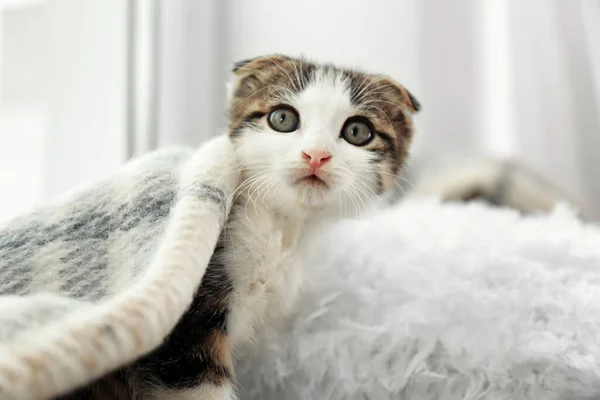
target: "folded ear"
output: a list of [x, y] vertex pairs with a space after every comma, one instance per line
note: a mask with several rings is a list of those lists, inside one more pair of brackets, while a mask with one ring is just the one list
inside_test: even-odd
[[273, 77], [277, 76], [280, 71], [285, 69], [293, 59], [289, 57], [277, 54], [272, 55], [266, 55], [239, 61], [234, 64], [232, 71], [234, 75], [234, 79], [229, 85], [229, 99], [230, 101], [236, 97], [241, 98], [246, 98], [257, 92], [259, 89], [272, 82]]
[[408, 89], [404, 88], [408, 100], [408, 104], [409, 108], [412, 111], [416, 113], [416, 112], [420, 111], [421, 107], [420, 103]]
[[281, 63], [291, 60], [292, 58], [278, 54], [274, 54], [272, 55], [266, 55], [253, 58], [249, 59], [245, 59], [234, 63], [232, 70], [233, 73], [237, 75], [244, 75], [268, 66], [276, 66]]
[[255, 60], [257, 58], [252, 58], [250, 59], [245, 59], [234, 63], [232, 70], [233, 73], [236, 73], [243, 67]]
[[388, 78], [386, 84], [393, 89], [402, 104], [406, 106], [407, 109], [413, 113], [418, 112], [421, 108], [421, 104], [410, 91], [403, 86], [393, 80]]
[[361, 100], [382, 100], [399, 106], [406, 112], [410, 114], [416, 113], [421, 109], [421, 105], [414, 95], [403, 86], [388, 76], [376, 75], [370, 75], [371, 83], [368, 84], [371, 90], [366, 91], [366, 93], [360, 95]]

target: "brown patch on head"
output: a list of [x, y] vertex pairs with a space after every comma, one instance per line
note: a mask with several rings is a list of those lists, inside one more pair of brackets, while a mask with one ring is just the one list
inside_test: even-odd
[[288, 95], [300, 92], [309, 81], [316, 67], [313, 63], [280, 55], [270, 55], [242, 61], [235, 64], [233, 71], [237, 78], [235, 85], [232, 90], [228, 111], [229, 117], [229, 134], [234, 137], [238, 135], [241, 129], [254, 124], [270, 111], [272, 107]]

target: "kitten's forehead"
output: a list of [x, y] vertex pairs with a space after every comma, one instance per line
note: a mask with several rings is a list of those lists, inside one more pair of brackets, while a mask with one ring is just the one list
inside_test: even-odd
[[369, 80], [370, 75], [362, 72], [338, 67], [328, 64], [320, 64], [302, 59], [276, 55], [277, 56], [266, 56], [237, 63], [234, 69], [234, 73], [241, 78], [248, 75], [253, 75], [265, 90], [270, 93], [283, 91], [289, 94], [296, 94], [311, 86], [315, 86], [319, 84], [334, 84], [337, 88], [339, 84], [343, 89], [351, 89], [350, 94], [355, 94], [359, 86]]
[[[340, 98], [343, 97], [350, 100], [351, 103], [357, 103], [359, 99], [356, 95], [360, 91], [360, 87], [370, 80], [369, 74], [329, 65], [316, 64], [299, 60], [289, 60], [288, 68], [292, 68], [292, 72], [298, 74], [289, 81], [289, 90], [301, 95], [304, 91], [315, 93], [336, 93]], [[302, 70], [302, 74], [298, 73]]]
[[[343, 122], [352, 111], [351, 90], [351, 83], [341, 74], [339, 70], [334, 71], [316, 70], [311, 80], [306, 84], [302, 90], [294, 95], [291, 101], [302, 113], [308, 122], [322, 123], [328, 121], [334, 124]], [[323, 117], [327, 117], [326, 121]]]

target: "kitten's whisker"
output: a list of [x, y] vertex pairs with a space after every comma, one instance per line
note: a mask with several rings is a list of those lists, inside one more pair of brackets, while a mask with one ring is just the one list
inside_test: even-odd
[[365, 187], [378, 198], [381, 197], [374, 191], [373, 190], [369, 185], [363, 181], [360, 176], [357, 176], [356, 178], [357, 182], [361, 184]]
[[[387, 175], [391, 176], [395, 178], [393, 184], [399, 187], [405, 195], [407, 191], [398, 180], [405, 182], [411, 186], [414, 190], [415, 185], [407, 179], [397, 174], [392, 173], [380, 170], [376, 168], [370, 163], [360, 163], [358, 164], [353, 164], [352, 167], [353, 168], [341, 165], [340, 164], [339, 168], [346, 172], [351, 173], [356, 169], [360, 169], [363, 174], [357, 176], [357, 179], [362, 180], [366, 180], [372, 184], [378, 181], [374, 178], [364, 175], [364, 173], [378, 173], [383, 175]], [[369, 187], [369, 190], [376, 194], [373, 190]]]
[[[271, 182], [272, 178], [272, 176], [269, 176], [267, 179], [263, 180], [263, 182], [259, 184], [255, 190], [254, 190], [253, 194], [256, 193], [256, 198], [257, 202], [261, 197], [261, 193], [262, 194], [265, 188], [268, 188]], [[256, 212], [256, 208], [255, 206], [255, 210]]]
[[383, 171], [381, 171], [375, 167], [372, 163], [357, 163], [355, 164], [354, 164], [350, 167], [343, 167], [347, 169], [346, 170], [350, 171], [354, 170], [351, 168], [358, 168], [362, 171], [369, 172], [381, 172], [379, 173], [395, 176], [401, 178], [401, 175], [395, 173]]
[[307, 83], [304, 78], [303, 68], [304, 64], [303, 58], [300, 58], [299, 60], [300, 64], [300, 68], [301, 82], [301, 87], [305, 87]]
[[366, 211], [366, 205], [364, 205], [364, 202], [362, 198], [356, 189], [355, 185], [352, 185], [352, 190], [355, 194], [357, 199], [358, 207], [359, 205], [358, 209], [357, 218], [362, 218], [364, 215]]
[[217, 178], [220, 179], [230, 174], [247, 170], [249, 165], [253, 167], [262, 166], [267, 167], [271, 164], [267, 163], [264, 162], [260, 164], [259, 163], [253, 164], [245, 164], [241, 163], [234, 166], [230, 169], [226, 171]]
[[228, 203], [233, 197], [232, 203], [236, 203], [237, 199], [242, 192], [244, 187], [250, 183], [247, 183], [256, 177], [254, 176], [251, 178], [249, 178], [241, 182], [231, 195], [229, 199], [228, 198]]
[[345, 167], [347, 171], [352, 171], [355, 169], [360, 169], [361, 172], [377, 172], [388, 175], [395, 176], [399, 178], [402, 176], [400, 175], [395, 173], [384, 171], [382, 171], [376, 167], [371, 163], [367, 163], [363, 164], [353, 164], [352, 167]]
[[415, 188], [415, 184], [400, 175], [383, 171], [380, 171], [375, 169], [369, 170], [362, 169], [361, 171], [366, 172], [377, 172], [381, 174], [392, 176], [410, 185], [413, 189]]
[[280, 182], [283, 180], [279, 179], [274, 179], [272, 176], [269, 180], [269, 183], [264, 190], [264, 193], [263, 191], [259, 192], [259, 196], [263, 195], [263, 199], [266, 199], [266, 196], [273, 186], [272, 182]]
[[242, 192], [245, 191], [258, 180], [262, 179], [262, 177], [266, 174], [262, 173], [258, 173], [251, 176], [245, 180], [239, 185], [238, 190], [238, 191]]
[[342, 191], [338, 192], [338, 200], [339, 204], [344, 206], [343, 215], [346, 216], [347, 216], [347, 202], [342, 197]]
[[355, 195], [351, 189], [352, 189], [352, 186], [349, 186], [346, 190], [346, 191], [350, 196], [354, 207], [355, 213], [354, 211], [355, 217], [356, 218], [358, 218], [358, 214], [357, 214], [359, 207], [359, 206], [355, 199]]
[[[351, 212], [348, 213], [348, 216], [352, 216], [352, 210], [354, 214], [355, 217], [356, 215], [356, 205], [354, 201], [354, 199], [352, 195], [347, 188], [346, 188], [344, 192], [346, 193], [347, 197], [352, 203], [352, 207], [350, 210]], [[348, 204], [348, 207], [350, 207], [350, 204]]]
[[[398, 187], [401, 191], [402, 189], [403, 194], [406, 194], [407, 191], [406, 190], [402, 185], [400, 181], [395, 179], [393, 182], [394, 187]], [[372, 183], [377, 182], [377, 180], [369, 177], [362, 177]], [[398, 176], [393, 174], [389, 174], [398, 178], [400, 177]]]
[[234, 237], [231, 231], [229, 224], [226, 224], [226, 228], [225, 241], [227, 241], [227, 232], [229, 232], [229, 241], [231, 244], [232, 251], [233, 255], [233, 258], [236, 259], [237, 257], [237, 250], [234, 241]]
[[366, 83], [369, 78], [370, 80], [370, 76], [366, 74], [362, 82], [359, 86], [357, 90], [358, 90], [358, 92], [356, 96], [359, 100], [360, 99], [360, 95], [365, 86]]
[[266, 191], [263, 196], [263, 199], [265, 199], [267, 195], [271, 190], [273, 188], [280, 184], [282, 180], [280, 179], [278, 180], [272, 180], [273, 183], [270, 185], [268, 187]]
[[[245, 191], [248, 195], [246, 199], [244, 210], [246, 217], [249, 223], [251, 223], [247, 210], [248, 204], [251, 200], [252, 198], [250, 192], [252, 189], [257, 183], [262, 181], [265, 177], [263, 174], [259, 179], [254, 181], [250, 187], [246, 190]], [[256, 210], [256, 204], [254, 204], [255, 208], [255, 212]]]
[[411, 189], [415, 189], [416, 187], [412, 182], [405, 178], [401, 176], [397, 175], [394, 175], [402, 181], [407, 183], [413, 188]]
[[363, 94], [366, 89], [373, 84], [383, 80], [385, 79], [385, 76], [383, 76], [379, 75], [379, 76], [374, 77], [356, 96], [359, 101], [362, 101], [365, 96], [364, 94]]
[[[376, 87], [372, 89], [363, 95], [363, 98], [367, 96], [377, 90], [380, 90], [386, 87], [395, 86], [397, 85], [391, 83], [389, 84], [387, 84]], [[381, 93], [383, 93], [382, 91]]]
[[[357, 197], [357, 200], [361, 203], [363, 207], [364, 213], [366, 213], [367, 207], [363, 199], [358, 191], [358, 187], [356, 186], [355, 182], [352, 182], [351, 186], [350, 186]], [[362, 211], [360, 216], [364, 215]], [[365, 194], [364, 191], [363, 194]], [[360, 207], [359, 210], [360, 212]]]
[[263, 180], [253, 191], [251, 195], [252, 196], [254, 196], [254, 193], [257, 193], [256, 200], [260, 199], [260, 195], [263, 185], [267, 184], [271, 181], [273, 177], [278, 175], [279, 171], [274, 171], [272, 172], [264, 175], [264, 179]]
[[360, 90], [359, 91], [356, 95], [356, 97], [358, 101], [362, 101], [362, 95], [367, 88], [374, 83], [382, 79], [381, 76], [376, 76], [366, 75]]
[[256, 204], [257, 201], [260, 197], [260, 190], [262, 186], [266, 183], [268, 184], [270, 178], [278, 173], [279, 172], [275, 171], [264, 176], [259, 185], [249, 194], [249, 196], [251, 200], [253, 196], [258, 190], [257, 196], [254, 200], [254, 208], [256, 213], [258, 213], [257, 207]]
[[245, 180], [238, 186], [234, 192], [230, 197], [231, 200], [231, 197], [236, 196], [233, 200], [234, 204], [236, 202], [238, 197], [244, 192], [247, 187], [257, 180], [261, 178], [264, 174], [255, 174]]
[[293, 61], [292, 64], [293, 65], [297, 80], [296, 83], [296, 90], [299, 91], [301, 90], [302, 86], [301, 82], [301, 78], [296, 64], [296, 61]]
[[403, 111], [407, 111], [406, 110], [407, 107], [400, 104], [398, 104], [388, 101], [380, 99], [376, 99], [378, 100], [371, 100], [363, 104], [367, 105], [375, 103], [386, 103], [391, 105], [397, 108], [399, 108]]

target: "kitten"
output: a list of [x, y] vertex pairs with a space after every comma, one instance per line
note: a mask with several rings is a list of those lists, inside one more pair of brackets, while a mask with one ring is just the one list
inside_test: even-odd
[[[421, 107], [414, 97], [403, 87], [387, 77], [334, 67], [278, 55], [261, 57], [236, 64], [229, 105], [229, 136], [235, 148], [243, 180], [236, 193], [230, 216], [192, 305], [162, 345], [130, 367], [109, 376], [115, 397], [118, 381], [129, 398], [154, 399], [235, 399], [233, 359], [265, 326], [273, 326], [293, 310], [303, 282], [303, 269], [299, 262], [305, 238], [315, 234], [327, 218], [338, 218], [345, 214], [359, 214], [396, 184], [396, 177], [406, 158], [413, 133], [411, 115]], [[95, 389], [84, 389], [78, 398], [91, 398], [90, 392], [101, 393], [100, 382]]]

